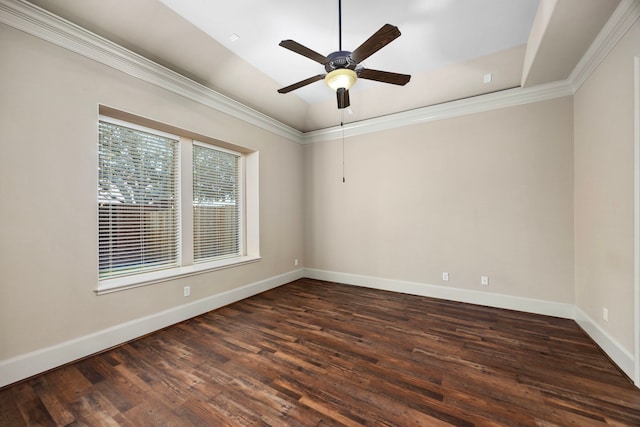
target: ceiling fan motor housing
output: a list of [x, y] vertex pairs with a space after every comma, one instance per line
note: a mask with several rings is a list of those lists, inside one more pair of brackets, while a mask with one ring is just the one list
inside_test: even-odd
[[346, 69], [356, 70], [357, 63], [351, 59], [351, 51], [337, 51], [328, 55], [327, 58], [328, 60], [325, 65], [325, 69], [328, 73], [337, 69], [341, 69], [348, 68]]

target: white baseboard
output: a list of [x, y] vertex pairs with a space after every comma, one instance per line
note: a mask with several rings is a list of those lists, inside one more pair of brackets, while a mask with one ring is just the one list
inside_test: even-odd
[[512, 296], [487, 292], [419, 283], [344, 273], [313, 269], [304, 269], [304, 277], [372, 288], [455, 301], [540, 314], [570, 319], [574, 319], [574, 308], [572, 304]]
[[246, 285], [239, 288], [224, 292], [161, 312], [131, 321], [103, 330], [49, 347], [38, 350], [6, 360], [0, 361], [0, 387], [22, 380], [73, 361], [96, 353], [196, 316], [304, 277], [302, 269], [289, 272]]
[[575, 306], [575, 320], [580, 326], [598, 345], [611, 359], [629, 378], [633, 379], [635, 367], [633, 355], [623, 347], [591, 318], [583, 311], [579, 308]]

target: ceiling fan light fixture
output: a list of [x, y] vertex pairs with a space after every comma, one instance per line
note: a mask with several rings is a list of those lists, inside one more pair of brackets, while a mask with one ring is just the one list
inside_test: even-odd
[[355, 71], [350, 69], [344, 68], [340, 68], [342, 69], [337, 69], [330, 72], [326, 75], [324, 80], [329, 87], [335, 91], [342, 88], [348, 90], [355, 84], [357, 79], [357, 75]]

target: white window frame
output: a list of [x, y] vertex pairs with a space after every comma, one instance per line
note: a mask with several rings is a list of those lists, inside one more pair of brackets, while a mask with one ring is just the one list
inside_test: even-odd
[[[236, 150], [230, 150], [224, 147], [193, 139], [180, 135], [188, 133], [175, 129], [169, 132], [106, 116], [101, 114], [98, 120], [165, 136], [179, 139], [179, 156], [180, 160], [178, 173], [180, 206], [179, 223], [179, 266], [148, 272], [99, 280], [95, 293], [100, 295], [176, 279], [260, 261], [259, 240], [259, 172], [258, 168], [259, 152], [248, 152], [240, 147]], [[226, 258], [193, 264], [193, 195], [192, 148], [194, 143], [241, 155], [240, 164], [241, 171], [240, 196], [241, 203], [240, 216], [241, 224], [239, 234], [240, 256]], [[98, 222], [96, 213], [96, 231]], [[98, 268], [96, 264], [96, 277]]]
[[[175, 147], [175, 179], [174, 183], [175, 195], [177, 199], [178, 207], [181, 201], [179, 198], [180, 194], [180, 144], [179, 146], [180, 137], [174, 134], [168, 133], [131, 123], [124, 122], [120, 120], [110, 119], [102, 116], [99, 121], [146, 134], [150, 134], [171, 140], [176, 142]], [[171, 264], [165, 264], [165, 266], [153, 267], [138, 266], [138, 272], [132, 274], [143, 274], [143, 272], [150, 272], [170, 268], [181, 265], [181, 254], [177, 247], [176, 248], [176, 257]], [[178, 211], [175, 218], [176, 232], [176, 247], [179, 246], [180, 232], [180, 211]], [[121, 276], [117, 273], [118, 267], [115, 271], [111, 270], [111, 277], [106, 277], [99, 280], [103, 281], [119, 277], [125, 277], [126, 274]], [[102, 203], [98, 197], [98, 206]]]
[[[245, 179], [245, 158], [239, 151], [231, 150], [194, 140], [191, 147], [198, 146], [234, 155], [239, 157], [239, 171], [238, 198], [240, 201], [239, 220], [240, 226], [238, 231], [239, 247], [239, 253], [241, 254], [245, 253], [245, 248], [246, 244], [244, 227], [246, 216], [243, 204], [245, 193], [245, 187], [244, 183]], [[195, 254], [192, 254], [194, 264], [205, 264], [216, 261], [195, 261]], [[190, 208], [193, 208], [193, 184], [191, 184], [190, 204]], [[194, 244], [192, 241], [191, 248], [194, 248]], [[191, 216], [191, 220], [193, 220], [193, 213]], [[194, 236], [193, 232], [189, 235]], [[193, 169], [193, 165], [191, 165], [191, 169]]]

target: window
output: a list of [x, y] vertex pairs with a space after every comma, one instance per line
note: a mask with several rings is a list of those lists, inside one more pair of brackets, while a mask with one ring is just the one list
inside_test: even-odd
[[101, 116], [98, 125], [98, 293], [105, 293], [259, 260], [257, 193], [257, 153], [244, 153], [197, 141], [180, 133], [179, 129], [158, 125], [163, 131]]
[[209, 260], [239, 255], [240, 247], [240, 224], [239, 194], [240, 182], [240, 154], [208, 147], [198, 144], [193, 144], [193, 218], [194, 240], [194, 262], [201, 262]]
[[178, 249], [178, 154], [178, 138], [140, 130], [100, 121], [99, 126], [98, 205], [99, 275], [101, 279], [177, 266], [179, 258]]

